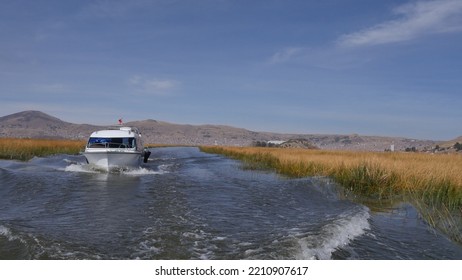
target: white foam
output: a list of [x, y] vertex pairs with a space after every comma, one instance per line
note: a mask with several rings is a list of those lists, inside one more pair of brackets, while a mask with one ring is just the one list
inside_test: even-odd
[[65, 158], [62, 160], [67, 163], [76, 164], [76, 161], [72, 161], [72, 160]]
[[0, 225], [0, 235], [7, 237], [9, 240], [11, 236], [11, 232], [7, 227]]
[[223, 241], [227, 239], [227, 237], [217, 236], [214, 238], [213, 237], [213, 241]]
[[161, 249], [151, 244], [153, 242], [147, 241], [143, 241], [139, 243], [139, 245], [137, 255], [140, 256], [148, 254], [157, 254], [161, 252]]
[[370, 228], [369, 220], [370, 216], [368, 209], [365, 207], [354, 213], [347, 213], [334, 220], [322, 228], [319, 234], [311, 235], [298, 239], [299, 251], [296, 255], [296, 259], [330, 259], [332, 254], [334, 251], [347, 245], [354, 239], [364, 234], [366, 230]]
[[125, 175], [132, 176], [155, 175], [168, 173], [168, 171], [162, 170], [157, 171], [155, 170], [147, 169], [142, 167], [134, 169], [129, 169], [123, 170], [125, 169], [117, 170], [112, 170], [109, 172], [91, 165], [85, 164], [71, 164], [60, 170], [62, 170], [67, 172], [88, 173], [119, 173]]
[[170, 169], [175, 165], [172, 164], [161, 164], [163, 165], [159, 165], [158, 168], [159, 170], [164, 172], [167, 173], [168, 173]]
[[25, 241], [20, 237], [13, 234], [10, 229], [2, 225], [0, 225], [0, 236], [3, 236], [7, 238], [9, 242], [10, 241], [19, 240], [20, 242], [25, 243]]
[[150, 234], [154, 233], [154, 228], [150, 227], [146, 228], [143, 232], [143, 234]]
[[76, 164], [72, 164], [64, 168], [64, 171], [69, 172], [73, 172], [90, 173], [99, 173], [98, 171], [93, 169], [89, 166], [88, 165]]
[[134, 176], [153, 175], [157, 175], [167, 173], [167, 171], [159, 170], [159, 171], [143, 168], [142, 167], [135, 169], [124, 170], [120, 173], [127, 175]]

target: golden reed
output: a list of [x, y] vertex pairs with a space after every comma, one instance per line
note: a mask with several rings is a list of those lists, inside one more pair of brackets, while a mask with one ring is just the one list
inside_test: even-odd
[[3, 138], [0, 138], [0, 158], [5, 159], [28, 160], [36, 156], [45, 156], [55, 154], [77, 154], [82, 151], [85, 145], [85, 141], [77, 140], [34, 139]]

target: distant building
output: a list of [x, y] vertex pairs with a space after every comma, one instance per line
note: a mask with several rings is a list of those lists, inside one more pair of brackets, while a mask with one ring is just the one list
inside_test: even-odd
[[286, 142], [287, 141], [272, 140], [266, 142], [268, 143], [266, 144], [271, 145], [280, 145]]

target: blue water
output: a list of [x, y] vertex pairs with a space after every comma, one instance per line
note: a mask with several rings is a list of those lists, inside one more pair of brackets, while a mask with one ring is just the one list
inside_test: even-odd
[[428, 226], [411, 205], [403, 204], [372, 211], [366, 206], [346, 199], [339, 195], [338, 187], [326, 178], [287, 179], [268, 172], [243, 170], [239, 162], [221, 156], [202, 153], [196, 148], [153, 148], [150, 161], [139, 169], [108, 173], [93, 170], [87, 166], [82, 156], [59, 155], [45, 158], [35, 158], [28, 162], [0, 160], [0, 259], [462, 259], [462, 248]]

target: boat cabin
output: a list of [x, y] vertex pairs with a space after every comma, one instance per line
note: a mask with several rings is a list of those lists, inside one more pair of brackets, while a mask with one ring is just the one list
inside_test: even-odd
[[132, 149], [137, 150], [142, 149], [141, 136], [139, 132], [136, 128], [126, 127], [121, 127], [117, 129], [105, 130], [97, 131], [92, 133], [89, 139], [86, 147], [92, 149], [92, 148], [115, 149]]

